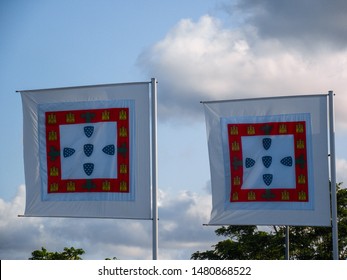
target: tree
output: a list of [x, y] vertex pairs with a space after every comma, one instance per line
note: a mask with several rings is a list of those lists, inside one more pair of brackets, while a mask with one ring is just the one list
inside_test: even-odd
[[51, 252], [47, 251], [43, 246], [40, 250], [36, 250], [32, 252], [32, 257], [28, 259], [31, 260], [81, 260], [83, 259], [79, 256], [85, 253], [86, 252], [82, 249], [76, 249], [73, 247], [69, 248], [65, 247], [63, 252]]
[[[233, 259], [246, 260], [257, 260], [284, 259], [285, 245], [285, 227], [275, 226], [270, 230], [261, 229], [256, 226], [229, 226], [219, 228], [214, 232], [219, 236], [224, 236], [228, 238], [212, 246], [214, 249], [203, 252], [198, 251], [192, 254], [191, 259], [198, 260], [229, 260]], [[300, 260], [311, 259], [315, 260], [322, 259], [332, 259], [332, 236], [331, 227], [296, 227], [292, 226], [290, 229], [290, 258]], [[347, 189], [340, 188], [341, 184], [337, 184], [337, 208], [339, 241], [339, 259], [347, 259]]]

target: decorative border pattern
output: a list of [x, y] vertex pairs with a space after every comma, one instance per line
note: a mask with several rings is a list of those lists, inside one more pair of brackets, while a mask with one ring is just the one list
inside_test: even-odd
[[[308, 179], [307, 152], [306, 125], [305, 121], [283, 121], [279, 122], [242, 123], [227, 123], [229, 156], [230, 166], [230, 203], [243, 202], [309, 202]], [[264, 174], [263, 179], [268, 188], [260, 189], [261, 188], [248, 189], [242, 188], [243, 180], [244, 168], [251, 167], [254, 162], [250, 159], [243, 158], [243, 153], [241, 137], [246, 136], [250, 137], [255, 136], [264, 136], [263, 141], [264, 149], [267, 149], [270, 145], [268, 136], [275, 136], [278, 135], [293, 135], [294, 139], [294, 159], [288, 158], [282, 158], [281, 163], [295, 168], [295, 186], [292, 188], [271, 188], [272, 177], [276, 174]], [[263, 157], [263, 163], [266, 168], [271, 164], [271, 157]]]
[[[131, 184], [129, 175], [131, 171], [129, 137], [130, 139], [129, 120], [129, 108], [104, 108], [100, 109], [80, 110], [56, 111], [49, 111], [45, 112], [45, 122], [47, 177], [47, 194], [60, 193], [84, 193], [88, 192], [101, 193], [129, 193]], [[75, 179], [69, 179], [63, 180], [61, 177], [61, 156], [70, 156], [74, 151], [70, 149], [61, 150], [59, 126], [62, 125], [85, 124], [84, 131], [86, 137], [90, 137], [92, 133], [92, 124], [102, 122], [117, 122], [117, 140], [115, 145], [109, 145], [103, 149], [104, 153], [117, 157], [117, 178]], [[92, 145], [88, 144], [81, 148], [87, 154], [91, 153]], [[86, 178], [90, 173], [93, 166], [90, 164], [85, 166]]]

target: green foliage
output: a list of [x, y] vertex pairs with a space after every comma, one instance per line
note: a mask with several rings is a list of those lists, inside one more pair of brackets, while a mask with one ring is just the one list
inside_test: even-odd
[[212, 259], [213, 260], [229, 260], [233, 259], [242, 260], [249, 260], [264, 259], [262, 260], [280, 259], [284, 259], [284, 237], [279, 234], [268, 233], [268, 232], [258, 230], [257, 226], [229, 226], [220, 228], [215, 231], [218, 236], [224, 236], [229, 238], [219, 242], [213, 246], [215, 250], [209, 250], [205, 252], [195, 252], [191, 257], [191, 259], [200, 260]]
[[86, 252], [82, 249], [76, 249], [73, 247], [69, 248], [65, 247], [63, 252], [51, 252], [47, 251], [43, 246], [40, 250], [36, 250], [32, 252], [32, 257], [28, 259], [31, 260], [81, 260], [83, 259], [79, 256], [85, 253]]
[[[285, 251], [285, 227], [274, 226], [272, 230], [261, 230], [256, 226], [229, 226], [217, 229], [215, 233], [219, 236], [227, 237], [227, 239], [219, 242], [211, 247], [214, 249], [203, 252], [198, 251], [192, 254], [191, 259], [196, 260], [277, 260], [284, 259]], [[300, 260], [317, 260], [332, 259], [332, 232], [331, 227], [298, 227], [290, 226], [290, 258]], [[337, 209], [338, 223], [339, 245], [339, 259], [347, 259], [347, 190], [340, 187], [341, 184], [337, 184]]]

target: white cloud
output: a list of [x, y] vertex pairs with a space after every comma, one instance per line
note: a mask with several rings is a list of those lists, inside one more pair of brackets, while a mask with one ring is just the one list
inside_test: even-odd
[[[116, 257], [120, 259], [130, 260], [135, 259], [143, 260], [152, 258], [152, 240], [151, 231], [152, 225], [151, 221], [95, 219], [39, 218], [18, 218], [17, 215], [24, 213], [25, 193], [24, 186], [20, 186], [17, 196], [10, 202], [6, 202], [0, 199], [0, 259], [28, 259], [33, 251], [44, 247], [50, 251], [62, 251], [64, 247], [83, 248], [86, 252], [81, 258], [99, 260]], [[198, 194], [188, 191], [182, 191], [176, 194], [160, 191], [159, 206], [159, 259], [189, 259], [192, 253], [199, 251], [211, 250], [211, 246], [224, 238], [215, 236], [215, 227], [202, 226], [208, 222], [211, 209], [211, 196]], [[338, 180], [344, 180], [347, 169], [347, 161], [343, 159], [337, 159]]]
[[305, 52], [311, 52], [314, 50], [328, 47], [335, 49], [345, 48], [346, 44], [346, 37], [342, 35], [347, 32], [347, 21], [346, 17], [347, 7], [347, 2], [344, 0], [335, 0], [331, 1], [321, 0], [293, 0], [289, 1], [267, 0], [235, 0], [224, 6], [226, 11], [233, 17], [240, 17], [244, 19], [243, 24], [254, 26], [263, 38], [274, 38], [279, 39], [285, 43], [299, 47]]
[[[17, 214], [23, 214], [25, 201], [25, 193], [24, 186], [20, 186], [17, 196], [10, 202], [0, 201], [0, 259], [28, 259], [33, 251], [44, 247], [50, 251], [62, 251], [64, 247], [83, 248], [87, 252], [81, 257], [84, 259], [101, 259], [117, 257], [119, 259], [152, 259], [152, 221], [93, 219], [41, 218], [18, 218]], [[217, 243], [218, 237], [215, 236], [213, 227], [204, 227], [203, 223], [208, 222], [210, 207], [210, 195], [199, 195], [188, 191], [177, 194], [161, 192], [159, 214], [159, 259], [189, 259], [192, 253], [198, 250], [205, 250], [210, 249], [212, 245]]]
[[181, 20], [164, 38], [142, 53], [137, 62], [143, 70], [158, 78], [159, 84], [159, 115], [161, 119], [169, 118], [184, 119], [188, 116], [195, 118], [202, 115], [202, 108], [198, 101], [281, 95], [325, 93], [332, 89], [336, 94], [336, 116], [337, 124], [347, 128], [346, 111], [343, 105], [347, 100], [347, 95], [344, 91], [346, 85], [347, 69], [347, 49], [332, 50], [327, 49], [310, 53], [275, 38], [263, 38], [259, 36], [255, 27], [250, 26], [245, 29], [230, 29], [224, 27], [221, 21], [210, 16], [203, 16], [196, 23], [189, 19]]

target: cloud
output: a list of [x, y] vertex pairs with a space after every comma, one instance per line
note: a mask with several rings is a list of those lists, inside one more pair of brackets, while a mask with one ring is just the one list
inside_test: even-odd
[[[20, 186], [17, 196], [10, 202], [6, 202], [0, 199], [0, 259], [28, 259], [33, 251], [44, 247], [50, 251], [62, 251], [64, 247], [72, 247], [84, 249], [86, 253], [81, 257], [84, 259], [103, 259], [116, 257], [120, 259], [152, 259], [152, 225], [151, 221], [97, 219], [37, 218], [18, 218], [17, 214], [22, 214], [24, 210], [25, 192], [24, 186]], [[209, 195], [200, 195], [187, 191], [175, 194], [160, 191], [159, 224], [159, 259], [189, 259], [192, 253], [198, 250], [205, 250], [210, 249], [212, 245], [217, 243], [218, 238], [214, 233], [215, 227], [203, 227], [203, 223], [208, 222], [211, 200]]]
[[239, 0], [226, 6], [226, 10], [233, 16], [243, 16], [244, 20], [244, 24], [255, 27], [259, 35], [265, 39], [272, 38], [278, 39], [288, 44], [293, 44], [300, 47], [304, 52], [310, 52], [313, 50], [323, 48], [342, 49], [346, 48], [347, 39], [344, 35], [347, 31], [347, 20], [346, 16], [347, 10], [347, 2], [343, 0], [334, 0], [330, 1], [322, 0], [296, 0], [288, 1], [266, 0]]
[[[64, 247], [83, 248], [86, 253], [81, 257], [91, 260], [101, 260], [115, 257], [126, 260], [139, 260], [152, 259], [152, 238], [151, 234], [152, 226], [151, 221], [96, 219], [38, 218], [20, 218], [16, 215], [24, 213], [25, 197], [25, 187], [21, 185], [14, 199], [8, 203], [0, 198], [0, 259], [28, 259], [33, 251], [44, 247], [50, 251], [62, 251]], [[212, 245], [223, 239], [223, 237], [217, 237], [214, 232], [215, 227], [202, 226], [209, 221], [211, 207], [211, 194], [200, 194], [189, 191], [182, 191], [175, 193], [164, 191], [159, 191], [159, 259], [189, 259], [193, 252], [210, 250]], [[346, 182], [347, 161], [343, 159], [337, 159], [337, 176], [338, 182]]]
[[36, 219], [29, 218], [25, 220], [22, 218], [18, 218], [18, 214], [22, 214], [24, 209], [24, 198], [25, 194], [24, 185], [20, 186], [16, 197], [10, 202], [6, 202], [0, 198], [0, 249], [0, 259], [6, 259], [6, 253], [14, 259], [30, 257], [30, 252], [35, 248], [40, 248], [37, 242], [42, 236], [43, 225]]
[[310, 54], [302, 52], [300, 48], [291, 47], [275, 37], [271, 38], [262, 38], [255, 28], [225, 28], [221, 21], [210, 16], [202, 16], [197, 22], [187, 19], [182, 20], [161, 40], [142, 53], [138, 59], [138, 64], [143, 70], [158, 78], [159, 84], [159, 116], [161, 120], [167, 119], [184, 121], [197, 119], [202, 120], [202, 109], [200, 101], [268, 96], [319, 93], [327, 93], [330, 89], [337, 93], [336, 106], [337, 124], [346, 127], [347, 112], [342, 104], [347, 101], [347, 97], [344, 92], [347, 75], [347, 50], [314, 52]]

